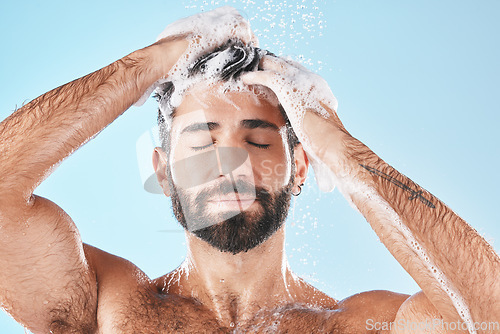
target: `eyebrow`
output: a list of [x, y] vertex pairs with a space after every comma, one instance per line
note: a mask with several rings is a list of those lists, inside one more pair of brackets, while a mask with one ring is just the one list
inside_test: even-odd
[[198, 123], [194, 123], [187, 126], [181, 131], [181, 135], [183, 133], [191, 133], [199, 131], [207, 131], [214, 130], [220, 127], [220, 124], [215, 122], [200, 122]]
[[247, 120], [242, 120], [240, 123], [241, 127], [248, 129], [254, 129], [259, 128], [266, 129], [270, 129], [274, 130], [279, 131], [279, 127], [275, 124], [261, 119], [245, 119]]
[[[240, 122], [240, 127], [247, 129], [255, 129], [259, 128], [264, 129], [269, 129], [279, 131], [279, 127], [275, 124], [261, 119], [245, 119]], [[200, 131], [208, 131], [215, 130], [220, 128], [220, 123], [214, 122], [197, 122], [199, 123], [194, 123], [187, 126], [181, 131], [181, 134], [186, 133], [192, 133]]]

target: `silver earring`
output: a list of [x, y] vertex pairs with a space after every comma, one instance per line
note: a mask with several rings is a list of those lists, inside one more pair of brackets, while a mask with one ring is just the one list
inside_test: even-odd
[[299, 190], [298, 193], [292, 193], [293, 196], [298, 196], [300, 195], [302, 190], [301, 186], [305, 185], [303, 183], [299, 185], [297, 185], [297, 186]]

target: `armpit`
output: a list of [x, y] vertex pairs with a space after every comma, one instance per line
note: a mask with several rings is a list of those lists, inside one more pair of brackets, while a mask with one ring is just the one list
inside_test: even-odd
[[70, 298], [61, 302], [58, 306], [50, 311], [50, 319], [53, 319], [49, 325], [50, 333], [94, 333], [97, 328], [97, 309], [93, 305], [93, 301], [90, 301], [85, 292], [90, 290], [92, 287], [80, 287], [76, 286], [72, 288], [74, 292]]

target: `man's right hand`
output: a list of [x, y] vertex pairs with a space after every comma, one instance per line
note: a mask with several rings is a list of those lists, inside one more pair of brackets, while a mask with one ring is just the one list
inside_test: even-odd
[[[189, 65], [195, 62], [200, 57], [213, 51], [224, 44], [230, 39], [239, 40], [248, 45], [258, 46], [258, 39], [251, 29], [248, 21], [241, 16], [235, 8], [227, 6], [206, 12], [198, 14], [181, 19], [167, 26], [162, 33], [158, 36], [157, 41], [152, 47], [159, 46], [157, 58], [157, 62], [163, 64], [163, 68], [167, 69], [155, 83], [150, 87], [146, 91], [142, 96], [135, 104], [139, 106], [143, 104], [157, 85], [167, 80], [184, 79], [188, 77], [187, 72]], [[175, 65], [171, 63], [172, 43], [177, 49], [175, 53], [181, 55], [178, 59]], [[167, 53], [162, 49], [163, 45], [167, 47]]]
[[258, 40], [251, 30], [248, 21], [241, 16], [236, 9], [229, 6], [225, 6], [211, 11], [191, 16], [177, 21], [167, 26], [163, 32], [158, 37], [158, 41], [176, 36], [184, 36], [189, 42], [189, 48], [185, 55], [186, 61], [193, 61], [202, 55], [210, 52], [222, 45], [229, 39], [238, 39], [247, 44], [258, 45]]
[[[49, 200], [33, 194], [34, 190], [55, 168], [62, 161], [112, 122], [134, 103], [152, 84], [169, 73], [175, 63], [178, 69], [202, 53], [209, 52], [231, 38], [239, 38], [247, 43], [256, 42], [245, 21], [234, 10], [220, 9], [220, 17], [214, 16], [217, 11], [200, 15], [177, 26], [175, 34], [143, 49], [137, 51], [95, 72], [53, 90], [39, 97], [17, 110], [0, 124], [0, 305], [16, 319], [35, 333], [62, 332], [91, 332], [97, 329], [98, 307], [98, 285], [100, 297], [108, 285], [103, 281], [110, 269], [109, 265], [98, 265], [102, 256], [90, 247], [83, 245], [74, 221], [58, 206]], [[209, 30], [204, 32], [202, 23], [209, 17], [218, 23]], [[228, 29], [227, 34], [221, 34], [220, 29]]]

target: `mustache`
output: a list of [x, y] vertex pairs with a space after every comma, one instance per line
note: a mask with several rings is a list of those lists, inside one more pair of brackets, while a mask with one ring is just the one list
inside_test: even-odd
[[249, 182], [242, 180], [237, 180], [233, 183], [227, 179], [218, 184], [202, 190], [200, 192], [196, 197], [196, 202], [198, 203], [207, 201], [209, 199], [218, 195], [238, 194], [240, 195], [255, 196], [256, 200], [269, 200], [271, 196], [270, 192], [263, 188], [255, 185]]

